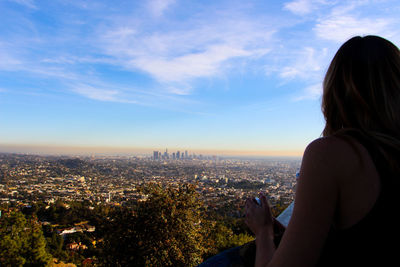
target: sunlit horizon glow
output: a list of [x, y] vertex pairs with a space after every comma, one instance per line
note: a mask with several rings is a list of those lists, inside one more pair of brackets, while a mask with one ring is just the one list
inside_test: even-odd
[[302, 156], [302, 151], [290, 150], [283, 150], [279, 151], [275, 150], [268, 151], [262, 150], [236, 150], [230, 149], [212, 150], [196, 148], [192, 149], [181, 148], [177, 147], [173, 148], [160, 148], [152, 147], [154, 148], [132, 147], [106, 147], [84, 146], [68, 146], [46, 145], [18, 144], [0, 144], [0, 153], [15, 153], [20, 154], [43, 155], [76, 156], [82, 155], [87, 156], [97, 155], [112, 156], [152, 156], [154, 151], [160, 151], [162, 154], [167, 150], [170, 156], [177, 151], [183, 152], [188, 151], [189, 155], [218, 156], [256, 157], [298, 157]]
[[388, 39], [396, 45], [400, 44], [400, 3], [394, 0], [344, 1], [309, 0], [277, 1], [191, 1], [175, 0], [117, 1], [111, 5], [109, 1], [21, 0], [2, 0], [0, 7], [0, 151], [18, 150], [22, 153], [47, 151], [87, 153], [83, 150], [139, 153], [165, 149], [216, 152], [208, 154], [269, 155], [301, 155], [308, 143], [320, 136], [325, 122], [320, 111], [321, 83], [325, 72], [334, 54], [343, 42], [356, 35], [376, 34]]

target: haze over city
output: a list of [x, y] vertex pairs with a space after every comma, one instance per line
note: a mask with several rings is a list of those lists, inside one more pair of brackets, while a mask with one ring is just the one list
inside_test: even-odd
[[144, 153], [151, 154], [153, 150], [189, 150], [194, 152], [227, 155], [281, 155], [300, 156], [308, 143], [321, 135], [324, 123], [320, 108], [322, 79], [332, 57], [342, 43], [354, 35], [378, 34], [399, 45], [400, 39], [399, 1], [336, 1], [314, 0], [279, 1], [185, 1], [173, 0], [131, 1], [66, 1], [2, 0], [0, 7], [0, 151], [24, 153]]

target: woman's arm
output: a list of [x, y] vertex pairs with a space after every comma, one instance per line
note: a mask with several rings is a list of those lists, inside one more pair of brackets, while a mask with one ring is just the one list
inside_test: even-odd
[[246, 223], [252, 231], [256, 236], [256, 253], [255, 266], [263, 266], [268, 263], [271, 259], [275, 251], [274, 236], [274, 219], [271, 212], [268, 202], [264, 194], [260, 193], [259, 199], [261, 203], [257, 204], [254, 199], [249, 198], [246, 202]]
[[[257, 253], [256, 258], [256, 266], [294, 266], [298, 267], [303, 266], [313, 266], [317, 263], [329, 230], [332, 224], [337, 205], [339, 192], [339, 177], [348, 170], [347, 156], [342, 153], [348, 149], [343, 150], [344, 142], [330, 136], [329, 138], [325, 138], [317, 139], [308, 146], [304, 154], [296, 192], [295, 204], [292, 217], [281, 241], [279, 247], [275, 250], [270, 234], [271, 225], [263, 218], [264, 224], [257, 223], [253, 223], [251, 227], [256, 236]], [[251, 213], [255, 210], [250, 208], [248, 221], [257, 220], [258, 212]]]
[[307, 148], [304, 154], [296, 191], [295, 205], [291, 219], [279, 246], [279, 248], [268, 266], [314, 266], [317, 262], [319, 258], [330, 228], [333, 222], [338, 200], [339, 191], [338, 178], [341, 174], [342, 166], [341, 160], [343, 157], [338, 146], [339, 141], [335, 138], [324, 138], [313, 141]]
[[273, 236], [266, 232], [262, 232], [257, 235], [255, 242], [256, 242], [256, 252], [255, 267], [262, 266], [266, 266], [271, 260], [274, 254], [276, 249]]

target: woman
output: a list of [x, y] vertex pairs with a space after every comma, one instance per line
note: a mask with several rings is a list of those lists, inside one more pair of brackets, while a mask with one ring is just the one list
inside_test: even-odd
[[288, 226], [278, 247], [274, 245], [273, 220], [265, 194], [260, 194], [261, 206], [252, 199], [246, 200], [246, 223], [256, 236], [256, 266], [398, 266], [399, 227], [396, 223], [399, 209], [396, 194], [400, 188], [400, 50], [390, 42], [378, 36], [353, 37], [342, 45], [333, 59], [326, 74], [323, 85], [322, 109], [326, 122], [323, 137], [310, 143], [304, 153], [296, 193], [294, 210]]

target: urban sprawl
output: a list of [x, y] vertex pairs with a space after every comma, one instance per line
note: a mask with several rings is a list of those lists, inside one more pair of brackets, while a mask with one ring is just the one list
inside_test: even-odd
[[225, 211], [231, 216], [239, 216], [245, 199], [251, 196], [257, 196], [260, 191], [266, 192], [273, 204], [288, 205], [293, 199], [296, 182], [295, 175], [300, 165], [300, 158], [273, 158], [255, 159], [225, 158], [214, 156], [195, 155], [187, 151], [168, 153], [167, 149], [164, 153], [155, 150], [152, 156], [82, 156], [78, 157], [66, 156], [48, 156], [13, 154], [0, 154], [0, 203], [8, 203], [14, 205], [29, 205], [37, 201], [53, 203], [57, 200], [68, 201], [89, 201], [94, 204], [124, 205], [132, 201], [146, 201], [146, 196], [136, 189], [142, 185], [150, 182], [165, 185], [176, 185], [180, 183], [194, 183], [202, 199], [208, 207], [216, 210]]

